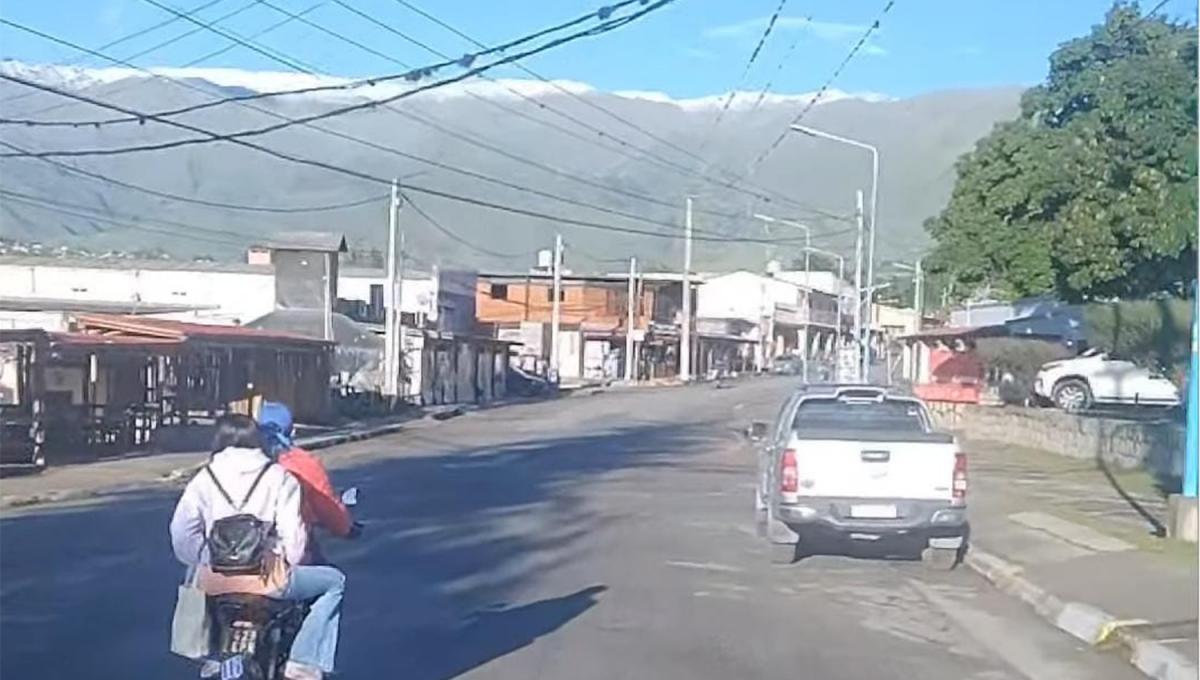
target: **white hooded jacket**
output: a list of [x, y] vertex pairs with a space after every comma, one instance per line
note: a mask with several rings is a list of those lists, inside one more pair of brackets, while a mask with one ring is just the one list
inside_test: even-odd
[[264, 466], [271, 465], [240, 510], [228, 502], [214, 484], [209, 474], [203, 470], [199, 471], [187, 485], [178, 503], [170, 524], [170, 532], [174, 553], [181, 562], [192, 565], [209, 563], [204, 541], [215, 520], [241, 513], [251, 514], [265, 521], [274, 523], [277, 540], [275, 551], [293, 565], [300, 563], [305, 551], [307, 536], [301, 513], [301, 487], [293, 476], [258, 450], [229, 447], [213, 455], [209, 465], [223, 488], [235, 502], [241, 502]]

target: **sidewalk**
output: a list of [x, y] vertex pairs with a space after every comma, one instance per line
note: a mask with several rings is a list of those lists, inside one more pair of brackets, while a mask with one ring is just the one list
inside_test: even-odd
[[[0, 477], [0, 510], [46, 503], [69, 501], [113, 494], [157, 484], [172, 483], [187, 477], [202, 465], [209, 455], [206, 450], [168, 453], [139, 452], [107, 460], [52, 466], [38, 473]], [[443, 421], [466, 413], [503, 407], [597, 393], [604, 390], [563, 390], [553, 393], [531, 396], [516, 396], [484, 404], [455, 404], [417, 408], [401, 415], [353, 422], [296, 438], [296, 444], [310, 451], [394, 433], [419, 420]]]
[[972, 546], [966, 563], [1000, 588], [1023, 599], [1053, 624], [1091, 645], [1116, 648], [1151, 678], [1197, 678], [1197, 567], [1196, 546], [1160, 537], [1166, 518], [1166, 501], [1151, 475], [1142, 471], [1104, 471], [1093, 461], [1066, 458], [1049, 453], [982, 441], [963, 443], [970, 459]]
[[[38, 473], [0, 477], [0, 509], [80, 499], [117, 493], [158, 483], [167, 483], [185, 478], [209, 457], [207, 450], [169, 453], [140, 452], [107, 460], [53, 466]], [[451, 409], [447, 408], [417, 410], [397, 417], [354, 422], [295, 439], [298, 445], [310, 451], [396, 432], [412, 421], [424, 417], [437, 417]], [[463, 412], [460, 407], [455, 414]]]

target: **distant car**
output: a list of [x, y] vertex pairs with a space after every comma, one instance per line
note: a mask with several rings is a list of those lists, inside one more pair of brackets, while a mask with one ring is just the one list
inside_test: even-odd
[[920, 400], [882, 387], [855, 385], [810, 385], [794, 393], [784, 404], [774, 424], [754, 423], [746, 433], [756, 443], [758, 463], [755, 503], [757, 530], [770, 541], [773, 562], [790, 564], [803, 552], [829, 539], [839, 542], [877, 543], [919, 552], [923, 561], [937, 569], [953, 568], [965, 553], [969, 530], [966, 512], [966, 457], [950, 434], [935, 432], [928, 410]]
[[801, 375], [803, 366], [803, 358], [796, 356], [782, 356], [773, 360], [771, 367], [771, 373], [778, 375]]
[[1093, 348], [1074, 358], [1049, 362], [1042, 366], [1035, 379], [1033, 391], [1039, 399], [1053, 404], [1064, 411], [1079, 412], [1100, 404], [1116, 404], [1146, 406], [1172, 407], [1181, 403], [1178, 388], [1165, 377], [1128, 361], [1113, 357]]

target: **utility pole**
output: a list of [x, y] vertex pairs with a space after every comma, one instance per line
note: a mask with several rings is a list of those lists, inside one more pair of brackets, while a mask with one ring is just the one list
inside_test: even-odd
[[398, 394], [398, 367], [399, 353], [398, 348], [399, 288], [397, 274], [397, 247], [399, 224], [399, 191], [398, 180], [392, 180], [391, 195], [389, 206], [389, 220], [388, 247], [386, 263], [387, 293], [385, 299], [385, 334], [383, 390], [385, 396], [394, 399]]
[[868, 236], [867, 259], [867, 280], [865, 317], [864, 368], [864, 382], [869, 382], [872, 350], [871, 341], [873, 322], [875, 313], [873, 303], [875, 292], [875, 261], [877, 226], [877, 206], [879, 171], [879, 161], [877, 148], [867, 145], [872, 155], [872, 183], [870, 199], [870, 230]]
[[333, 258], [335, 254], [326, 252], [325, 256], [324, 269], [325, 267], [324, 285], [323, 324], [323, 339], [327, 341], [333, 341], [333, 320], [332, 318], [334, 301], [332, 292], [334, 284], [333, 275]]
[[862, 289], [863, 275], [863, 247], [864, 227], [863, 194], [859, 189], [856, 193], [856, 217], [857, 231], [855, 247], [855, 298], [854, 321], [854, 341], [857, 352], [856, 356], [859, 364], [860, 381], [866, 381], [866, 376], [862, 367], [866, 362], [864, 358], [863, 314], [863, 293]]
[[636, 257], [631, 257], [630, 262], [627, 301], [627, 318], [625, 352], [625, 382], [634, 383], [634, 349], [635, 345], [634, 332], [636, 302]]
[[684, 265], [682, 277], [682, 323], [680, 334], [679, 379], [684, 382], [688, 382], [691, 377], [691, 314], [690, 274], [692, 255], [692, 222], [693, 200], [689, 195], [686, 199], [684, 256]]
[[914, 308], [916, 315], [916, 329], [919, 333], [923, 328], [924, 294], [924, 283], [923, 258], [919, 258], [915, 261], [914, 268]]
[[563, 257], [563, 242], [561, 234], [556, 234], [553, 258], [552, 314], [551, 329], [551, 341], [550, 364], [553, 382], [558, 383], [560, 370], [560, 356], [559, 345], [561, 306], [560, 300], [561, 294], [561, 272]]

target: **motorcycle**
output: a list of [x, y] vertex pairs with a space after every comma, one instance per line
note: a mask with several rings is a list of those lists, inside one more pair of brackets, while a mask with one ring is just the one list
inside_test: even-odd
[[[212, 638], [217, 666], [212, 675], [202, 676], [222, 680], [280, 680], [294, 639], [311, 605], [312, 601], [286, 601], [259, 595], [233, 593], [208, 597], [208, 610], [211, 614]], [[351, 487], [342, 494], [342, 501], [348, 508], [357, 505], [357, 488]]]

